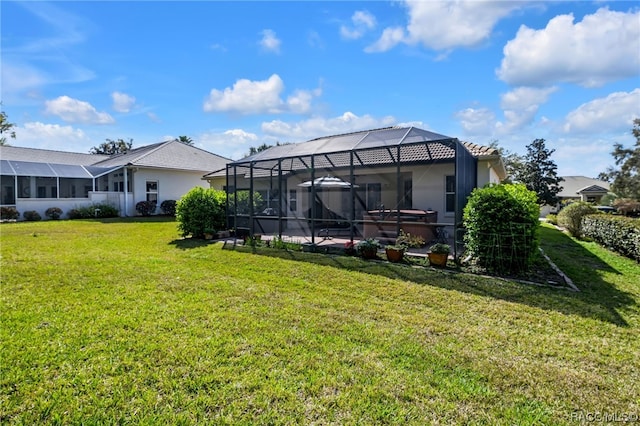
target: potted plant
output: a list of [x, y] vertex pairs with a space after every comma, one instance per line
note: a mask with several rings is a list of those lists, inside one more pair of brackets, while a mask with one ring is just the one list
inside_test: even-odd
[[215, 233], [216, 233], [215, 229], [211, 228], [205, 228], [204, 233], [204, 237], [206, 240], [210, 240], [214, 239]]
[[378, 240], [372, 238], [368, 238], [360, 241], [356, 244], [356, 250], [359, 255], [365, 259], [375, 259], [377, 256], [377, 251], [381, 246]]
[[430, 247], [430, 251], [428, 252], [428, 256], [431, 266], [437, 266], [442, 267], [446, 266], [447, 261], [450, 251], [450, 245], [442, 243], [437, 243]]
[[401, 262], [403, 258], [406, 251], [406, 245], [397, 243], [393, 245], [389, 245], [385, 246], [385, 251], [387, 258], [390, 262], [396, 263]]

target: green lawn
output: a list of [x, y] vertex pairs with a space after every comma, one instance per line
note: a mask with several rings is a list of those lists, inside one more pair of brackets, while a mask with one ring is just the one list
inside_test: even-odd
[[474, 276], [350, 258], [264, 249], [228, 249], [219, 244], [179, 239], [175, 223], [160, 219], [17, 223], [0, 225], [1, 273], [0, 424], [196, 424], [572, 424], [592, 413], [637, 416], [640, 412], [640, 265], [588, 243], [578, 242], [548, 227], [542, 230], [543, 248], [581, 289], [579, 293]]

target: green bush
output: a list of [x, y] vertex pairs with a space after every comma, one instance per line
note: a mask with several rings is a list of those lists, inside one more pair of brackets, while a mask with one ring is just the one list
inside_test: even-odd
[[516, 273], [527, 270], [530, 266], [537, 252], [539, 223], [539, 209], [536, 193], [529, 190], [522, 184], [501, 184], [487, 186], [473, 190], [463, 213], [464, 225], [466, 229], [464, 240], [469, 253], [476, 259], [479, 265], [491, 271], [499, 273]]
[[40, 214], [36, 211], [32, 210], [30, 211], [25, 211], [23, 214], [24, 219], [27, 221], [40, 221], [42, 218]]
[[193, 238], [203, 238], [205, 231], [215, 230], [216, 231], [223, 230], [226, 226], [226, 196], [225, 192], [209, 188], [195, 187], [182, 197], [176, 204], [176, 216], [178, 223], [178, 228], [183, 237], [191, 235]]
[[557, 217], [559, 226], [566, 228], [571, 235], [578, 238], [582, 238], [581, 224], [583, 217], [590, 214], [594, 214], [599, 212], [592, 205], [581, 201], [579, 202], [575, 202], [570, 204], [561, 210]]
[[[234, 214], [234, 204], [237, 200], [237, 214], [242, 215], [250, 215], [250, 210], [249, 195], [250, 191], [246, 190], [239, 190], [234, 194], [230, 194], [229, 199], [229, 204], [230, 214]], [[256, 214], [263, 210], [266, 205], [263, 199], [261, 193], [254, 191], [253, 196], [253, 213]]]
[[60, 208], [56, 207], [50, 207], [45, 211], [45, 215], [50, 219], [55, 220], [59, 219], [62, 215], [63, 212]]
[[174, 216], [176, 215], [176, 203], [178, 203], [174, 200], [165, 200], [161, 203], [160, 207], [162, 211], [165, 215]]
[[69, 219], [82, 219], [103, 218], [118, 217], [118, 209], [108, 204], [100, 203], [87, 206], [78, 207], [70, 210], [66, 213]]
[[0, 207], [0, 220], [16, 220], [18, 219], [20, 214], [15, 207], [3, 206], [4, 207]]
[[582, 231], [585, 236], [591, 238], [596, 242], [601, 245], [617, 252], [625, 256], [640, 262], [640, 220], [619, 216], [598, 214], [584, 216], [582, 220]]
[[557, 225], [558, 223], [557, 219], [557, 215], [553, 214], [548, 214], [546, 217], [547, 222], [553, 224], [553, 225]]
[[152, 201], [141, 201], [137, 203], [135, 207], [137, 212], [143, 216], [149, 216], [156, 211], [156, 203]]

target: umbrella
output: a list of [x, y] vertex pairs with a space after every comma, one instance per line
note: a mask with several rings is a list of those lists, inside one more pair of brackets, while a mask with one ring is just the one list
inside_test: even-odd
[[337, 177], [329, 176], [325, 176], [323, 177], [317, 178], [312, 181], [308, 181], [298, 184], [299, 187], [310, 187], [312, 186], [320, 188], [347, 188], [352, 187], [357, 188], [358, 186], [345, 181]]

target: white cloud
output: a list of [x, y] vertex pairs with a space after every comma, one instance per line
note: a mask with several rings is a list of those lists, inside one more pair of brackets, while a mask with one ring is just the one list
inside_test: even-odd
[[315, 117], [295, 123], [289, 123], [279, 120], [275, 120], [268, 122], [264, 122], [261, 126], [262, 131], [268, 135], [280, 138], [285, 138], [285, 141], [299, 141], [324, 135], [339, 134], [349, 132], [395, 125], [397, 121], [394, 117], [390, 116], [379, 118], [375, 118], [369, 115], [358, 116], [350, 112], [346, 112], [342, 115], [334, 118]]
[[124, 93], [118, 92], [113, 92], [111, 95], [113, 102], [113, 108], [115, 111], [125, 113], [129, 112], [135, 103], [135, 97], [129, 95]]
[[297, 113], [307, 113], [310, 109], [313, 98], [321, 95], [321, 89], [307, 90], [297, 90], [284, 101], [280, 96], [284, 89], [284, 84], [282, 80], [277, 74], [273, 74], [269, 79], [261, 81], [252, 81], [245, 79], [240, 79], [230, 88], [226, 88], [222, 91], [216, 89], [212, 89], [208, 98], [205, 102], [203, 107], [205, 112], [237, 112], [243, 114], [278, 113], [286, 112]]
[[152, 122], [157, 123], [161, 123], [162, 121], [155, 113], [151, 112], [147, 112], [147, 116]]
[[377, 24], [375, 16], [367, 11], [356, 11], [351, 18], [353, 26], [351, 28], [343, 24], [340, 28], [340, 33], [343, 39], [353, 40], [361, 38], [366, 32], [375, 28]]
[[385, 28], [380, 38], [375, 42], [364, 49], [366, 53], [384, 52], [392, 48], [396, 45], [401, 42], [405, 39], [405, 34], [403, 28], [399, 27], [390, 28]]
[[640, 11], [625, 13], [601, 8], [594, 14], [585, 16], [582, 21], [574, 24], [574, 15], [560, 15], [550, 20], [545, 29], [535, 30], [522, 25], [515, 38], [507, 43], [503, 50], [504, 56], [500, 68], [496, 71], [499, 78], [511, 85], [526, 85], [533, 86], [553, 84], [555, 82], [571, 82], [587, 87], [600, 86], [608, 82], [636, 75], [640, 69]]
[[489, 2], [468, 0], [460, 1], [435, 1], [411, 0], [404, 3], [407, 9], [409, 21], [405, 31], [401, 28], [388, 28], [384, 30], [381, 39], [369, 47], [367, 51], [372, 52], [388, 50], [400, 43], [404, 43], [412, 45], [421, 44], [425, 47], [435, 50], [447, 50], [459, 47], [472, 47], [484, 42], [489, 38], [496, 23], [516, 9], [522, 8], [525, 2], [507, 2], [499, 1]]
[[549, 96], [557, 90], [557, 87], [550, 87], [541, 89], [526, 87], [520, 87], [501, 95], [501, 105], [506, 121], [496, 123], [496, 129], [499, 134], [508, 134], [519, 130], [533, 122], [540, 106], [548, 101]]
[[15, 127], [16, 135], [16, 145], [32, 147], [32, 148], [79, 151], [83, 149], [76, 148], [80, 146], [90, 146], [91, 142], [83, 131], [79, 129], [75, 129], [71, 126], [63, 126], [56, 124], [47, 124], [40, 122], [28, 122], [21, 126]]
[[630, 92], [618, 92], [612, 93], [604, 98], [595, 99], [581, 105], [576, 109], [567, 114], [563, 127], [563, 131], [567, 133], [579, 133], [599, 134], [607, 132], [632, 128], [634, 118], [640, 117], [640, 87]]
[[214, 133], [210, 132], [201, 134], [198, 139], [202, 145], [209, 146], [241, 145], [248, 143], [258, 141], [258, 136], [253, 133], [247, 132], [241, 129], [231, 129], [220, 133]]
[[110, 124], [116, 122], [108, 113], [102, 112], [98, 112], [90, 103], [71, 98], [68, 96], [61, 96], [53, 100], [49, 100], [45, 102], [46, 108], [46, 113], [57, 115], [66, 122], [90, 124]]
[[474, 136], [489, 135], [492, 133], [495, 125], [495, 114], [490, 110], [486, 108], [467, 108], [457, 112], [455, 115], [459, 120], [465, 134]]
[[261, 32], [263, 38], [259, 41], [259, 45], [263, 48], [264, 51], [276, 53], [280, 53], [281, 40], [277, 38], [276, 33], [272, 30], [266, 29]]
[[240, 129], [232, 129], [222, 132], [209, 132], [201, 134], [198, 138], [198, 146], [222, 156], [233, 159], [238, 159], [244, 157], [248, 153], [250, 146], [254, 146], [259, 143], [259, 139], [256, 134]]

